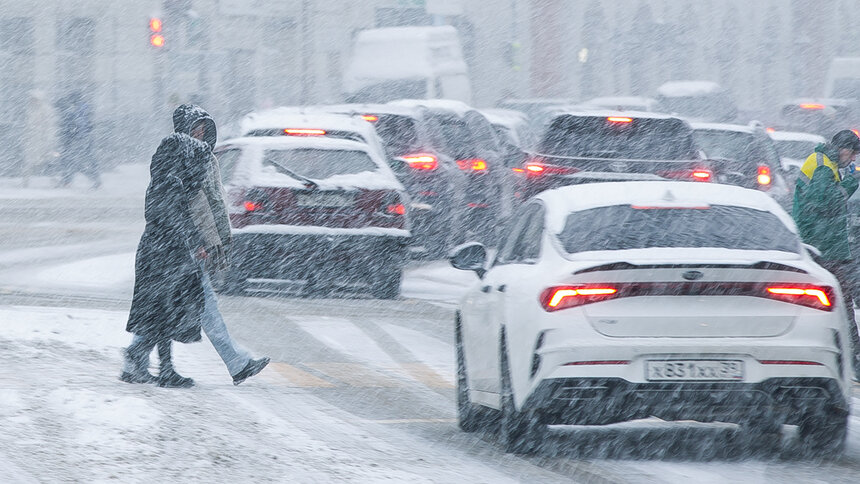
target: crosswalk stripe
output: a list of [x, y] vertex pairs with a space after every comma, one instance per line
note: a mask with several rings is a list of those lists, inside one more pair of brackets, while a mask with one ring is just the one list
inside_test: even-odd
[[323, 379], [317, 377], [307, 372], [288, 364], [274, 362], [268, 366], [276, 371], [279, 376], [288, 381], [286, 386], [303, 387], [334, 387], [335, 385]]
[[402, 383], [362, 364], [348, 363], [308, 363], [304, 365], [320, 372], [353, 387], [366, 387], [389, 388], [402, 387]]
[[404, 363], [400, 365], [411, 377], [425, 385], [432, 388], [454, 388], [453, 384], [446, 380], [433, 369], [422, 363]]

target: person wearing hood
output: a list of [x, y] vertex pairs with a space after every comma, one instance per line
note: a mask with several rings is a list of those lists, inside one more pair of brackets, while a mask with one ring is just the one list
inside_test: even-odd
[[796, 184], [792, 214], [803, 242], [817, 248], [822, 253], [815, 261], [836, 276], [842, 288], [854, 347], [855, 378], [860, 381], [860, 340], [855, 319], [853, 299], [855, 288], [853, 259], [849, 242], [849, 223], [848, 200], [858, 188], [858, 173], [853, 163], [860, 150], [860, 139], [852, 130], [843, 130], [835, 134], [829, 143], [818, 145], [802, 166]]
[[[218, 308], [209, 273], [225, 269], [230, 240], [230, 225], [225, 206], [218, 163], [212, 151], [218, 138], [215, 123], [206, 112], [197, 106], [185, 104], [178, 107], [173, 114], [174, 133], [163, 139], [152, 160], [150, 185], [147, 190], [145, 211], [146, 227], [137, 251], [134, 294], [127, 329], [136, 335], [126, 351], [125, 362], [120, 379], [130, 383], [155, 383], [164, 387], [189, 387], [194, 385], [193, 379], [180, 376], [172, 366], [171, 341], [186, 342], [199, 341], [201, 327], [225, 363], [235, 385], [260, 372], [269, 362], [268, 358], [253, 359], [250, 354], [231, 339]], [[148, 372], [149, 354], [156, 345], [160, 360], [160, 371], [157, 378]]]

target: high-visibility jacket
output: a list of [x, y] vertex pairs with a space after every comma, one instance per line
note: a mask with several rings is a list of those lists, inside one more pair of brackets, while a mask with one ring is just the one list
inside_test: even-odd
[[792, 214], [803, 241], [818, 248], [822, 253], [822, 258], [828, 260], [848, 260], [852, 258], [848, 236], [848, 226], [849, 218], [847, 201], [858, 188], [858, 180], [853, 176], [841, 176], [838, 166], [832, 159], [836, 159], [836, 152], [827, 145], [819, 145], [803, 164], [796, 185]]

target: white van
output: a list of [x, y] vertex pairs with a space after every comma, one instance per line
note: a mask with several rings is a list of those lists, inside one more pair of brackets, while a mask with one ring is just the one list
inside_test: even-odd
[[860, 57], [837, 57], [832, 60], [829, 69], [826, 81], [824, 97], [828, 98], [849, 99], [860, 100]]
[[442, 98], [471, 103], [471, 87], [457, 31], [452, 26], [434, 26], [430, 27], [402, 27], [371, 29], [359, 32], [356, 37], [351, 60], [343, 79], [346, 101], [352, 103], [382, 103], [401, 98], [424, 99]]

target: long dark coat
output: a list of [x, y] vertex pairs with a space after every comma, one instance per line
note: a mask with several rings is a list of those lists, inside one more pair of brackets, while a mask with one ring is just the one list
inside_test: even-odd
[[201, 340], [200, 319], [204, 304], [201, 269], [191, 253], [202, 245], [202, 238], [194, 223], [190, 210], [191, 197], [201, 189], [211, 151], [210, 145], [182, 133], [175, 133], [163, 139], [151, 161], [151, 180], [146, 195], [145, 211], [146, 227], [136, 253], [134, 294], [126, 331], [159, 340], [170, 339], [185, 343]]

